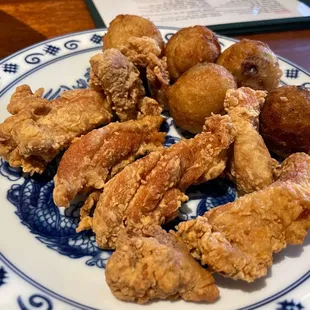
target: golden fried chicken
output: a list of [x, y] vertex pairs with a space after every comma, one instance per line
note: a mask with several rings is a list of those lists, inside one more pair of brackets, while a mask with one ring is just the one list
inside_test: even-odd
[[73, 142], [64, 154], [59, 164], [57, 173], [54, 179], [55, 185], [53, 196], [56, 206], [69, 207], [70, 201], [80, 192], [86, 189], [102, 189], [106, 181], [138, 157], [156, 149], [161, 146], [165, 138], [165, 133], [158, 132], [160, 126], [163, 120], [162, 116], [147, 116], [140, 120], [134, 121], [133, 120], [121, 123], [112, 123], [100, 129], [95, 129], [86, 135]]
[[235, 182], [240, 193], [249, 193], [263, 188], [271, 184], [274, 180], [273, 170], [277, 167], [278, 163], [276, 160], [272, 159], [266, 146], [262, 138], [258, 132], [259, 115], [267, 93], [263, 91], [255, 91], [250, 88], [244, 87], [236, 89], [231, 89], [227, 91], [224, 103], [225, 110], [231, 118], [236, 131], [236, 137], [233, 145], [232, 154], [229, 166], [229, 172], [230, 176]]
[[152, 97], [156, 99], [164, 107], [167, 103], [166, 91], [167, 92], [170, 80], [169, 79], [169, 74], [167, 68], [167, 57], [161, 57], [161, 50], [157, 42], [152, 38], [145, 36], [143, 37], [132, 37], [128, 39], [127, 45], [120, 47], [120, 51], [135, 65], [139, 67], [146, 68], [146, 76], [148, 84], [149, 89]]
[[153, 38], [145, 36], [140, 37], [136, 37], [132, 36], [133, 37], [129, 37], [125, 45], [123, 45], [118, 48], [121, 52], [124, 55], [136, 66], [142, 67], [146, 68], [150, 62], [149, 58], [151, 54], [159, 58], [161, 55], [161, 50], [157, 42]]
[[217, 115], [213, 115], [213, 116], [206, 118], [202, 133], [196, 135], [194, 139], [186, 140], [192, 151], [195, 155], [193, 164], [188, 168], [182, 177], [179, 185], [180, 189], [184, 191], [191, 185], [197, 183], [202, 183], [215, 178], [223, 172], [226, 166], [227, 158], [227, 149], [233, 142], [235, 138], [235, 130], [232, 124], [230, 117]]
[[41, 109], [45, 109], [49, 103], [48, 99], [42, 98], [44, 92], [44, 88], [39, 88], [39, 89], [33, 93], [28, 85], [21, 85], [16, 88], [16, 90], [11, 97], [10, 102], [7, 106], [7, 111], [13, 115], [16, 114], [22, 110], [26, 108], [28, 109], [32, 108], [36, 110], [37, 111]]
[[240, 279], [250, 282], [267, 274], [267, 270], [272, 264], [272, 254], [280, 251], [289, 244], [302, 244], [310, 225], [310, 157], [304, 153], [295, 153], [285, 160], [282, 166], [279, 179], [271, 185], [262, 190], [245, 195], [235, 201], [208, 211], [203, 216], [187, 222], [179, 223], [177, 237], [185, 243], [193, 256], [213, 270], [233, 279]]
[[158, 102], [152, 98], [146, 97], [143, 98], [143, 99], [139, 101], [138, 106], [138, 111], [137, 119], [140, 119], [148, 115], [154, 115], [152, 116], [160, 115], [162, 111], [162, 109]]
[[188, 301], [204, 301], [213, 302], [219, 295], [219, 291], [214, 282], [212, 275], [191, 257], [186, 248], [182, 243], [177, 241], [175, 237], [157, 226], [144, 227], [140, 232], [132, 231], [123, 232], [117, 241], [116, 250], [112, 255], [109, 260], [106, 267], [106, 280], [113, 294], [121, 300], [137, 302], [141, 304], [145, 303], [152, 299], [176, 299], [181, 298]]
[[77, 229], [77, 232], [91, 228], [97, 235], [97, 242], [100, 248], [115, 248], [115, 242], [121, 227], [123, 218], [127, 208], [137, 189], [152, 169], [154, 168], [161, 157], [161, 152], [157, 152], [155, 151], [127, 166], [119, 173], [112, 178], [105, 186], [104, 191], [104, 195], [93, 197], [89, 197], [86, 201], [82, 209], [86, 209], [89, 210], [95, 206], [96, 206], [94, 217], [92, 218], [85, 212], [85, 216], [81, 216], [81, 221]]
[[[140, 75], [139, 71], [132, 62], [129, 61], [119, 50], [112, 48], [94, 56], [90, 59], [91, 71], [90, 87], [97, 90], [102, 89], [106, 96], [108, 101], [121, 121], [125, 121], [138, 118], [143, 113], [140, 109], [141, 105], [145, 105], [149, 102], [153, 108], [157, 106], [153, 113], [160, 114], [161, 108], [155, 100], [150, 101], [150, 100], [145, 101], [145, 92]], [[154, 111], [152, 109], [148, 111]]]
[[110, 26], [103, 38], [104, 44], [104, 51], [112, 48], [120, 50], [143, 74], [143, 80], [145, 76], [145, 67], [146, 69], [146, 77], [151, 95], [155, 99], [163, 106], [166, 105], [166, 93], [169, 82], [169, 75], [167, 69], [167, 61], [166, 57], [162, 57], [164, 50], [164, 42], [160, 32], [152, 22], [142, 17], [133, 15], [118, 15], [110, 24]]
[[32, 94], [29, 87], [24, 85], [17, 88], [12, 98], [11, 102], [8, 108], [14, 115], [7, 118], [0, 126], [0, 156], [7, 160], [12, 167], [22, 167], [24, 172], [29, 172], [32, 174], [35, 172], [42, 173], [48, 163], [58, 154], [63, 150], [68, 147], [73, 139], [99, 126], [109, 123], [112, 117], [112, 111], [104, 96], [100, 93], [93, 90], [74, 90], [63, 92], [60, 98], [50, 101], [41, 98], [42, 90]]
[[91, 227], [95, 233], [98, 246], [102, 248], [114, 248], [121, 227], [132, 226], [136, 227], [147, 226], [151, 224], [163, 224], [177, 216], [180, 205], [189, 198], [183, 193], [189, 185], [206, 181], [217, 176], [222, 173], [225, 167], [226, 152], [234, 137], [234, 133], [230, 118], [226, 116], [214, 115], [207, 120], [203, 133], [198, 134], [195, 138], [181, 141], [167, 149], [152, 153], [145, 157], [127, 166], [104, 186], [104, 191], [98, 200], [93, 219], [84, 216], [77, 231]]
[[154, 97], [160, 104], [163, 107], [168, 105], [168, 100], [167, 93], [169, 86], [170, 79], [169, 78], [169, 74], [167, 70], [167, 61], [166, 57], [160, 58], [162, 59], [157, 58], [154, 54], [150, 54], [148, 58], [150, 62], [146, 68], [146, 76], [148, 84], [149, 89], [152, 97]]

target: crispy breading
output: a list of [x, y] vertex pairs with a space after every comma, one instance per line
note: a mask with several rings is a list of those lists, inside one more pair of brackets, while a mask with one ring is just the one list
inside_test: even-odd
[[[101, 88], [107, 97], [107, 99], [121, 121], [125, 121], [137, 118], [138, 115], [144, 112], [139, 110], [141, 103], [145, 97], [145, 92], [139, 71], [134, 64], [130, 61], [117, 49], [112, 48], [94, 56], [90, 59], [91, 69], [91, 78], [89, 83], [91, 87], [97, 90]], [[151, 105], [153, 106], [157, 104], [159, 108], [155, 109], [147, 110], [147, 113], [157, 113], [154, 115], [159, 115], [161, 111], [159, 104], [155, 101], [151, 101]], [[145, 107], [147, 102], [143, 102]]]
[[[155, 151], [144, 157], [125, 167], [123, 171], [118, 174], [114, 177], [105, 185], [104, 192], [100, 197], [96, 207], [92, 221], [92, 228], [96, 235], [96, 241], [99, 247], [104, 248], [114, 248], [117, 237], [121, 227], [124, 214], [130, 202], [134, 196], [136, 191], [139, 187], [150, 171], [154, 168], [161, 157], [161, 152], [157, 152]], [[78, 226], [78, 231], [82, 231], [82, 227]]]
[[[149, 154], [144, 158], [129, 165], [106, 184], [97, 204], [92, 222], [92, 228], [95, 233], [98, 246], [102, 248], [114, 248], [116, 239], [121, 228], [130, 226], [139, 227], [151, 224], [162, 224], [176, 217], [181, 203], [187, 201], [188, 197], [183, 193], [189, 185], [208, 180], [208, 177], [214, 178], [224, 171], [225, 165], [224, 154], [233, 141], [234, 132], [229, 116], [214, 115], [206, 122], [205, 131], [192, 139], [183, 140], [167, 149]], [[213, 162], [219, 169], [213, 170]], [[223, 165], [217, 164], [223, 159]]]
[[235, 131], [229, 117], [223, 117], [219, 115], [214, 115], [211, 117], [207, 118], [203, 127], [203, 133], [197, 134], [194, 139], [186, 141], [195, 155], [193, 164], [187, 169], [180, 182], [179, 186], [183, 191], [189, 186], [196, 183], [202, 183], [215, 178], [223, 172], [226, 166], [227, 158], [227, 149], [232, 143], [235, 137]]
[[106, 280], [113, 294], [121, 300], [137, 302], [141, 304], [145, 303], [152, 299], [176, 299], [181, 298], [188, 301], [206, 301], [211, 302], [218, 298], [219, 291], [215, 284], [212, 276], [207, 270], [203, 268], [191, 257], [186, 248], [182, 243], [178, 242], [175, 237], [165, 231], [158, 226], [149, 226], [138, 232], [132, 231], [123, 232], [117, 242], [116, 250], [112, 255], [109, 260], [106, 267]]
[[96, 190], [89, 194], [89, 195], [85, 201], [82, 208], [80, 210], [80, 221], [77, 230], [77, 232], [90, 229], [92, 228], [92, 217], [90, 217], [91, 210], [95, 207], [99, 199], [102, 192], [100, 190]]
[[264, 189], [244, 196], [231, 203], [213, 209], [207, 212], [203, 216], [187, 222], [179, 223], [177, 237], [185, 243], [193, 256], [213, 270], [233, 279], [240, 279], [251, 282], [258, 278], [266, 275], [268, 269], [272, 264], [272, 255], [282, 250], [289, 244], [301, 244], [305, 237], [310, 226], [310, 157], [304, 153], [296, 153], [285, 160], [278, 180]]
[[[130, 225], [137, 226], [140, 222], [147, 224], [153, 221], [153, 223], [162, 224], [167, 221], [164, 215], [167, 211], [162, 212], [162, 209], [158, 207], [160, 203], [167, 191], [177, 187], [182, 177], [186, 171], [193, 163], [194, 155], [186, 140], [185, 140], [173, 145], [163, 152], [162, 156], [156, 165], [147, 176], [144, 181], [139, 187], [129, 204], [123, 219], [126, 225], [132, 224]], [[177, 204], [175, 209], [170, 211], [173, 215], [177, 214], [178, 206]], [[187, 201], [189, 198], [184, 195], [181, 199]], [[168, 217], [170, 220], [171, 216], [169, 213]]]
[[227, 90], [224, 106], [226, 111], [231, 118], [236, 131], [236, 137], [233, 146], [229, 172], [231, 177], [236, 184], [239, 193], [249, 193], [263, 188], [271, 184], [274, 180], [274, 175], [273, 170], [277, 167], [278, 163], [276, 160], [272, 159], [266, 146], [262, 138], [258, 132], [259, 115], [262, 107], [265, 100], [266, 92], [253, 90], [247, 87], [240, 87], [242, 88]]
[[167, 100], [166, 93], [170, 82], [169, 75], [167, 68], [167, 57], [161, 57], [161, 50], [157, 42], [153, 39], [149, 37], [143, 36], [145, 37], [132, 37], [128, 39], [127, 45], [120, 48], [120, 51], [132, 62], [137, 66], [141, 67], [146, 68], [146, 76], [148, 83], [149, 89], [153, 98], [154, 98], [163, 106], [167, 105]]
[[150, 53], [154, 55], [159, 58], [161, 54], [161, 50], [157, 42], [152, 38], [145, 36], [141, 37], [137, 37], [131, 36], [128, 40], [127, 44], [120, 47], [119, 49], [123, 55], [125, 55], [134, 65], [143, 67], [147, 67], [149, 64], [149, 59]]
[[28, 109], [32, 108], [36, 110], [45, 109], [49, 103], [50, 102], [46, 99], [42, 98], [43, 92], [44, 94], [44, 90], [43, 88], [39, 88], [35, 93], [33, 93], [28, 85], [21, 85], [16, 88], [16, 90], [11, 97], [10, 102], [7, 106], [7, 111], [13, 115], [16, 114], [22, 110], [26, 108]]
[[140, 119], [146, 116], [147, 115], [160, 115], [162, 111], [162, 109], [160, 106], [157, 101], [152, 98], [146, 97], [143, 98], [143, 99], [139, 101], [138, 106], [138, 114], [137, 119]]
[[7, 118], [0, 126], [0, 156], [7, 160], [12, 167], [22, 167], [24, 172], [30, 172], [31, 174], [35, 172], [42, 173], [48, 163], [58, 154], [63, 150], [68, 147], [73, 139], [101, 125], [109, 123], [112, 117], [111, 109], [105, 98], [102, 94], [92, 90], [74, 90], [63, 92], [59, 98], [51, 101], [40, 98], [41, 90], [32, 95], [28, 86], [21, 86], [16, 89], [11, 102], [10, 111], [15, 114]]
[[98, 85], [98, 80], [109, 102], [115, 110], [117, 115], [121, 121], [125, 121], [133, 119], [136, 119], [137, 113], [137, 109], [136, 109], [138, 102], [145, 94], [141, 79], [140, 78], [138, 69], [123, 55], [116, 49], [109, 49], [104, 52], [91, 57], [90, 61], [92, 74], [97, 78], [96, 82], [91, 80], [90, 85], [94, 84]]
[[148, 58], [149, 58], [149, 63], [146, 69], [146, 75], [150, 92], [152, 97], [156, 99], [162, 106], [168, 106], [168, 100], [167, 93], [169, 86], [170, 79], [169, 78], [169, 74], [167, 70], [167, 57], [160, 58], [162, 59], [157, 58], [154, 54], [150, 54]]
[[138, 157], [156, 149], [163, 144], [165, 137], [165, 133], [158, 132], [160, 126], [163, 120], [162, 116], [146, 116], [140, 120], [134, 121], [133, 120], [121, 123], [112, 123], [100, 129], [95, 129], [86, 135], [75, 141], [64, 154], [59, 164], [58, 170], [54, 179], [55, 185], [53, 195], [54, 201], [57, 206], [69, 207], [71, 201], [77, 194], [85, 189], [102, 189], [106, 181]]

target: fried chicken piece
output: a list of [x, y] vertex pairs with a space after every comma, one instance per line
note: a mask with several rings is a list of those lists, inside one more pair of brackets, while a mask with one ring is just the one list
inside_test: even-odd
[[121, 46], [119, 49], [123, 55], [125, 55], [134, 65], [142, 67], [147, 67], [150, 62], [150, 54], [152, 54], [159, 58], [161, 55], [161, 50], [157, 42], [153, 38], [145, 36], [140, 37], [136, 37], [132, 36], [132, 37], [128, 38], [126, 45]]
[[164, 198], [167, 192], [176, 188], [185, 172], [192, 164], [194, 160], [194, 154], [185, 140], [172, 146], [163, 153], [162, 156], [156, 165], [141, 184], [130, 202], [124, 215], [123, 222], [126, 226], [132, 225], [136, 227], [141, 223], [146, 226], [153, 223], [160, 225], [177, 216], [177, 212], [182, 202], [188, 201], [188, 197], [181, 192], [181, 195], [178, 195], [179, 200], [172, 204], [165, 202], [162, 205], [165, 206], [172, 206], [172, 209], [162, 208], [161, 204], [162, 199], [168, 200]]
[[112, 255], [109, 260], [106, 267], [106, 280], [113, 294], [119, 299], [127, 301], [133, 301], [142, 304], [147, 302], [152, 299], [176, 299], [181, 298], [188, 301], [206, 301], [211, 302], [217, 299], [219, 295], [219, 291], [215, 284], [212, 276], [207, 270], [203, 268], [192, 258], [183, 244], [177, 241], [175, 237], [165, 231], [158, 226], [150, 226], [143, 228], [140, 232], [132, 231], [123, 232], [117, 242], [116, 250]]
[[310, 157], [304, 153], [297, 153], [292, 155], [284, 161], [279, 179], [271, 185], [262, 190], [248, 194], [232, 202], [206, 212], [203, 216], [187, 222], [179, 223], [177, 237], [186, 244], [193, 257], [199, 260], [213, 270], [233, 279], [240, 279], [250, 282], [267, 274], [267, 270], [272, 264], [272, 255], [282, 250], [289, 244], [302, 244], [310, 225]]
[[102, 189], [106, 181], [136, 159], [136, 158], [156, 149], [163, 144], [166, 134], [158, 131], [163, 119], [161, 116], [147, 116], [140, 120], [134, 121], [133, 120], [121, 123], [112, 123], [100, 129], [95, 129], [86, 135], [74, 142], [64, 154], [59, 164], [58, 170], [54, 179], [55, 185], [53, 196], [56, 206], [69, 207], [70, 200], [74, 199], [77, 194], [85, 189]]
[[106, 100], [101, 94], [93, 90], [74, 90], [63, 92], [60, 98], [51, 101], [50, 102], [37, 96], [43, 92], [41, 90], [32, 95], [28, 86], [19, 86], [12, 98], [9, 109], [14, 115], [7, 118], [0, 126], [0, 156], [7, 160], [12, 167], [22, 167], [24, 172], [29, 172], [32, 174], [35, 172], [42, 173], [47, 165], [56, 155], [69, 146], [71, 142], [74, 138], [86, 133], [96, 127], [109, 123], [112, 117], [111, 109]]
[[[145, 225], [156, 223], [162, 224], [177, 216], [177, 212], [182, 202], [187, 201], [188, 197], [180, 194], [186, 190], [190, 185], [207, 181], [220, 175], [223, 171], [225, 167], [226, 152], [233, 139], [233, 129], [228, 117], [223, 117], [216, 115], [207, 119], [203, 133], [196, 135], [195, 139], [184, 140], [172, 146], [166, 150], [161, 159], [156, 166], [146, 178], [146, 183], [141, 185], [130, 203], [126, 212], [125, 219], [126, 223], [135, 226], [141, 222]], [[166, 201], [165, 196], [171, 189], [180, 189], [179, 199], [173, 203], [162, 203], [169, 206], [174, 205], [174, 208], [162, 208], [161, 203], [162, 198]], [[219, 168], [214, 171], [214, 163]], [[217, 165], [220, 160], [223, 165]]]
[[[102, 89], [107, 97], [107, 99], [121, 121], [125, 121], [137, 118], [143, 111], [139, 110], [140, 104], [144, 105], [150, 101], [143, 102], [145, 96], [145, 92], [140, 75], [139, 71], [132, 62], [129, 61], [119, 50], [112, 48], [94, 56], [90, 59], [91, 71], [90, 87], [97, 90]], [[153, 101], [151, 103], [152, 107], [157, 103], [158, 109], [144, 109], [150, 113], [156, 113], [157, 116], [162, 111], [157, 102]]]
[[7, 107], [8, 112], [12, 114], [12, 115], [16, 114], [25, 108], [30, 109], [32, 108], [38, 111], [42, 110], [43, 113], [45, 108], [46, 110], [49, 103], [48, 99], [42, 98], [44, 92], [44, 88], [39, 88], [39, 89], [33, 93], [28, 85], [22, 85], [17, 87], [15, 92], [14, 93], [11, 97], [10, 102]]
[[[77, 232], [84, 230], [84, 221], [90, 224], [92, 229], [96, 234], [96, 241], [99, 247], [104, 248], [115, 248], [115, 243], [122, 225], [123, 218], [129, 203], [134, 196], [136, 191], [139, 187], [150, 171], [154, 168], [161, 157], [161, 152], [157, 152], [155, 151], [127, 166], [119, 173], [112, 178], [105, 186], [103, 195], [102, 193], [97, 203], [93, 218], [85, 217], [78, 227]], [[95, 201], [93, 202], [91, 207], [93, 207]]]
[[148, 97], [144, 97], [143, 99], [139, 101], [138, 106], [138, 110], [139, 110], [138, 114], [137, 119], [140, 119], [146, 116], [147, 115], [160, 115], [162, 111], [162, 109], [156, 100], [153, 99]]
[[[121, 228], [129, 226], [140, 227], [152, 224], [162, 224], [176, 217], [181, 203], [187, 201], [188, 197], [183, 193], [189, 185], [208, 180], [208, 177], [213, 178], [221, 174], [225, 167], [224, 162], [219, 166], [219, 162], [224, 161], [226, 151], [233, 141], [234, 133], [230, 118], [226, 116], [215, 115], [206, 121], [205, 131], [192, 139], [182, 141], [160, 152], [154, 152], [143, 158], [129, 165], [109, 181], [104, 187], [104, 192], [100, 197], [95, 210], [93, 220], [86, 219], [86, 223], [92, 223], [92, 228], [96, 235], [97, 244], [101, 248], [114, 248], [116, 239]], [[213, 163], [217, 165], [217, 169], [213, 170]]]
[[229, 117], [225, 117], [218, 115], [213, 115], [213, 116], [206, 118], [205, 124], [203, 128], [203, 133], [197, 134], [194, 139], [186, 141], [195, 155], [193, 164], [187, 169], [180, 182], [179, 187], [184, 191], [191, 185], [197, 183], [202, 183], [215, 178], [223, 172], [226, 166], [227, 158], [227, 148], [233, 143], [235, 136], [235, 131], [232, 125], [231, 119]]
[[92, 228], [92, 217], [90, 217], [91, 212], [98, 202], [102, 191], [98, 190], [96, 190], [89, 194], [89, 195], [85, 201], [84, 204], [80, 210], [80, 221], [78, 226], [77, 231], [78, 232], [85, 230], [88, 230]]
[[137, 113], [136, 107], [139, 101], [145, 94], [141, 79], [140, 78], [138, 69], [130, 62], [116, 49], [110, 49], [102, 53], [96, 55], [91, 58], [90, 61], [92, 73], [92, 77], [95, 76], [96, 80], [90, 80], [90, 86], [99, 82], [109, 102], [115, 110], [117, 115], [121, 121], [126, 121], [132, 119], [136, 119]]
[[250, 193], [254, 191], [262, 189], [271, 184], [274, 180], [273, 170], [277, 167], [278, 163], [276, 160], [272, 159], [264, 142], [258, 131], [259, 114], [265, 99], [266, 92], [262, 91], [255, 91], [250, 88], [244, 87], [236, 89], [231, 89], [227, 91], [224, 103], [225, 110], [231, 118], [236, 131], [236, 137], [233, 145], [232, 156], [230, 162], [229, 173], [231, 178], [235, 182], [240, 193]]
[[149, 63], [146, 69], [146, 75], [150, 92], [152, 97], [156, 99], [161, 105], [163, 107], [168, 105], [168, 100], [167, 93], [169, 86], [170, 79], [169, 78], [169, 74], [167, 70], [167, 60], [165, 56], [161, 59], [157, 58], [154, 54], [150, 54], [148, 58], [149, 58]]
[[127, 45], [120, 48], [120, 51], [135, 65], [141, 67], [146, 68], [146, 76], [148, 83], [149, 89], [152, 97], [154, 98], [163, 106], [167, 105], [167, 100], [166, 93], [170, 82], [169, 75], [167, 68], [167, 57], [161, 57], [161, 50], [157, 42], [153, 39], [149, 37], [143, 36], [145, 37], [132, 37], [128, 39]]

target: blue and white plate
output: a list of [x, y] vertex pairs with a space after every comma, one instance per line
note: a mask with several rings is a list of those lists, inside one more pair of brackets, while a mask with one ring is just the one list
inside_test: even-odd
[[[93, 235], [89, 232], [75, 233], [78, 217], [79, 203], [64, 211], [54, 206], [52, 197], [53, 177], [57, 168], [55, 163], [51, 163], [43, 175], [30, 178], [22, 175], [20, 171], [10, 168], [6, 162], [0, 161], [0, 199], [1, 203], [0, 246], [0, 309], [20, 309], [24, 310], [37, 309], [49, 310], [54, 309], [124, 309], [128, 310], [147, 309], [218, 309], [266, 309], [291, 310], [310, 309], [310, 237], [306, 239], [303, 246], [289, 247], [274, 257], [274, 264], [267, 277], [258, 280], [252, 284], [231, 280], [215, 275], [221, 294], [220, 300], [213, 304], [197, 304], [193, 303], [161, 301], [144, 306], [119, 301], [112, 295], [105, 281], [104, 269], [111, 252], [98, 249]], [[0, 61], [0, 122], [8, 116], [6, 106], [17, 85], [29, 84], [33, 90], [45, 87], [44, 97], [51, 99], [57, 97], [62, 91], [75, 88], [86, 88], [89, 77], [89, 58], [102, 49], [101, 36], [106, 32], [102, 29], [82, 32], [56, 38], [34, 45]], [[195, 217], [209, 209], [235, 199], [234, 187], [228, 182], [214, 181], [191, 189], [190, 194], [191, 200], [182, 207], [179, 221]], [[280, 58], [280, 65], [283, 72], [282, 84], [300, 84], [310, 88], [310, 75], [290, 62]], [[164, 128], [168, 133], [166, 144], [172, 144], [179, 140], [182, 132], [174, 126], [172, 118], [167, 118]], [[166, 41], [177, 30], [173, 28], [160, 28]], [[223, 50], [236, 41], [225, 37], [219, 37]]]

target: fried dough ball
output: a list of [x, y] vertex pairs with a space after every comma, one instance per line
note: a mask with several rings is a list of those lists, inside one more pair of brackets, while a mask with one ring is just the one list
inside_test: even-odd
[[234, 75], [237, 81], [239, 87], [245, 86], [257, 90], [268, 90], [278, 87], [282, 73], [279, 67], [278, 59], [268, 46], [268, 45], [262, 42], [253, 40], [244, 39], [234, 44], [223, 52], [217, 61], [218, 64], [224, 67]]
[[224, 67], [211, 63], [205, 63], [201, 64], [198, 64], [187, 71], [177, 80], [175, 84], [169, 87], [168, 94], [168, 101], [170, 114], [178, 126], [193, 133], [197, 133], [201, 131], [206, 117], [210, 116], [212, 113], [217, 114], [223, 112], [223, 104], [226, 92], [229, 89], [233, 89], [237, 87], [234, 77]]
[[310, 91], [304, 87], [296, 86], [284, 86], [273, 90], [268, 93], [263, 109], [260, 116], [260, 131], [268, 147], [277, 154], [285, 157], [296, 152], [304, 152], [310, 154]]
[[164, 42], [161, 33], [151, 21], [142, 17], [134, 15], [119, 15], [111, 22], [107, 32], [103, 37], [104, 49], [114, 48], [119, 49], [123, 46], [126, 46], [130, 37], [141, 37], [146, 36], [151, 38], [155, 40], [158, 44], [163, 53], [164, 50]]
[[165, 53], [167, 60], [168, 69], [171, 79], [175, 81], [186, 71], [198, 63], [207, 62], [216, 62], [221, 52], [221, 48], [217, 36], [212, 31], [205, 27], [196, 25], [198, 26], [184, 28], [175, 33], [169, 40], [166, 46]]

